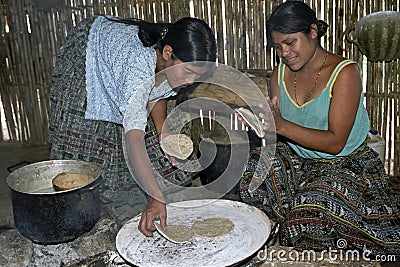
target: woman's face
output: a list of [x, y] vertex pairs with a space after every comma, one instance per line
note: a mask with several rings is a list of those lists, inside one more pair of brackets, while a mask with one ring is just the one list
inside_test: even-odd
[[203, 67], [196, 66], [190, 63], [186, 63], [180, 60], [173, 60], [171, 65], [165, 70], [168, 81], [173, 88], [184, 88], [192, 84], [198, 80], [200, 76], [204, 74], [208, 70]]
[[[172, 88], [184, 88], [192, 84], [198, 80], [200, 76], [204, 74], [208, 71], [208, 67], [199, 67], [192, 63], [186, 63], [178, 59], [174, 56], [172, 47], [168, 45], [165, 45], [162, 51], [160, 56], [161, 60], [159, 66], [158, 71], [162, 71], [165, 75]], [[207, 66], [207, 64], [204, 65]]]
[[272, 36], [273, 44], [277, 54], [288, 67], [293, 71], [297, 71], [302, 68], [308, 63], [315, 53], [318, 43], [316, 33], [312, 30], [310, 34], [306, 34], [302, 32], [300, 32], [289, 34], [284, 34], [279, 32], [273, 31]]

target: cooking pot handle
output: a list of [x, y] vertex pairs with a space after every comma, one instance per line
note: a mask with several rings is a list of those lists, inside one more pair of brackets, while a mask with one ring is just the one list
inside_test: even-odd
[[20, 167], [22, 167], [26, 165], [31, 164], [31, 162], [27, 161], [22, 161], [18, 163], [10, 166], [8, 168], [7, 166], [7, 171], [11, 173], [12, 172], [15, 170], [16, 170]]
[[99, 187], [101, 183], [100, 180], [101, 179], [99, 179], [95, 181], [94, 184], [86, 188], [81, 188], [76, 192], [79, 194], [87, 192], [92, 191], [98, 187]]
[[356, 40], [353, 35], [352, 33], [354, 32], [355, 28], [356, 27], [353, 26], [349, 27], [345, 30], [344, 35], [346, 39], [349, 43], [355, 43], [356, 41]]
[[94, 185], [91, 186], [86, 189], [88, 190], [93, 190], [97, 188], [100, 184], [100, 182], [95, 182]]
[[[346, 29], [343, 33], [340, 39], [342, 40], [343, 38], [347, 40], [350, 43], [355, 43], [356, 41], [355, 39], [351, 37], [353, 35], [351, 34], [355, 29], [354, 23], [353, 25], [348, 25]], [[339, 46], [342, 51], [348, 51], [348, 49], [347, 49], [343, 46], [343, 42], [339, 42]]]

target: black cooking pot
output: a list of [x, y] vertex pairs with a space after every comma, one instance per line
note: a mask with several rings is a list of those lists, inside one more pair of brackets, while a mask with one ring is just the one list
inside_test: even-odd
[[[15, 226], [21, 234], [36, 243], [43, 244], [53, 244], [60, 243], [72, 240], [86, 232], [92, 228], [99, 218], [101, 209], [98, 198], [98, 190], [96, 190], [100, 182], [100, 169], [97, 165], [87, 162], [72, 160], [51, 160], [30, 164], [13, 171], [7, 178], [7, 184], [11, 191]], [[55, 191], [52, 184], [52, 179], [58, 174], [65, 172], [80, 173], [93, 176], [95, 178], [92, 182], [77, 188], [61, 191]]]

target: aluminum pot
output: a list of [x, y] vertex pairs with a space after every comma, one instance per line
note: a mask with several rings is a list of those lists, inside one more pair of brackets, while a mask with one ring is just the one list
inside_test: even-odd
[[[78, 237], [92, 228], [99, 218], [101, 209], [98, 198], [98, 190], [96, 189], [100, 183], [100, 168], [96, 165], [92, 163], [74, 160], [51, 160], [30, 164], [11, 172], [7, 179], [7, 184], [11, 191], [13, 212], [15, 225], [18, 231], [24, 236], [36, 243], [43, 244], [56, 244], [72, 240]], [[90, 183], [77, 188], [61, 191], [55, 191], [52, 184], [52, 179], [58, 174], [64, 172], [69, 172], [87, 174], [96, 178]]]

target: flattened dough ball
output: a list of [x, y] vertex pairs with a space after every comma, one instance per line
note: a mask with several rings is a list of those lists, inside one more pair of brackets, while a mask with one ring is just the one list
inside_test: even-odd
[[263, 126], [260, 120], [257, 115], [256, 115], [251, 111], [245, 108], [241, 107], [236, 110], [236, 111], [247, 123], [254, 131], [260, 138], [263, 138], [265, 134], [264, 129], [263, 131]]
[[158, 232], [168, 240], [171, 242], [181, 244], [189, 242], [193, 237], [194, 235], [192, 229], [183, 225], [167, 225], [166, 230], [162, 229], [160, 224], [155, 222], [154, 223], [154, 224]]
[[54, 178], [52, 179], [52, 183], [54, 188], [59, 191], [68, 190], [86, 185], [93, 181], [95, 177], [88, 175], [79, 173], [75, 173], [65, 172], [59, 174]]
[[223, 217], [211, 217], [213, 218], [209, 218], [201, 220], [195, 222], [192, 227], [194, 234], [201, 237], [212, 238], [223, 236], [229, 233], [234, 229], [234, 225], [232, 221], [227, 218]]
[[193, 143], [191, 139], [187, 135], [183, 134], [173, 134], [169, 135], [165, 138], [161, 140], [160, 145], [163, 151], [170, 155], [182, 160], [188, 158], [193, 151]]

